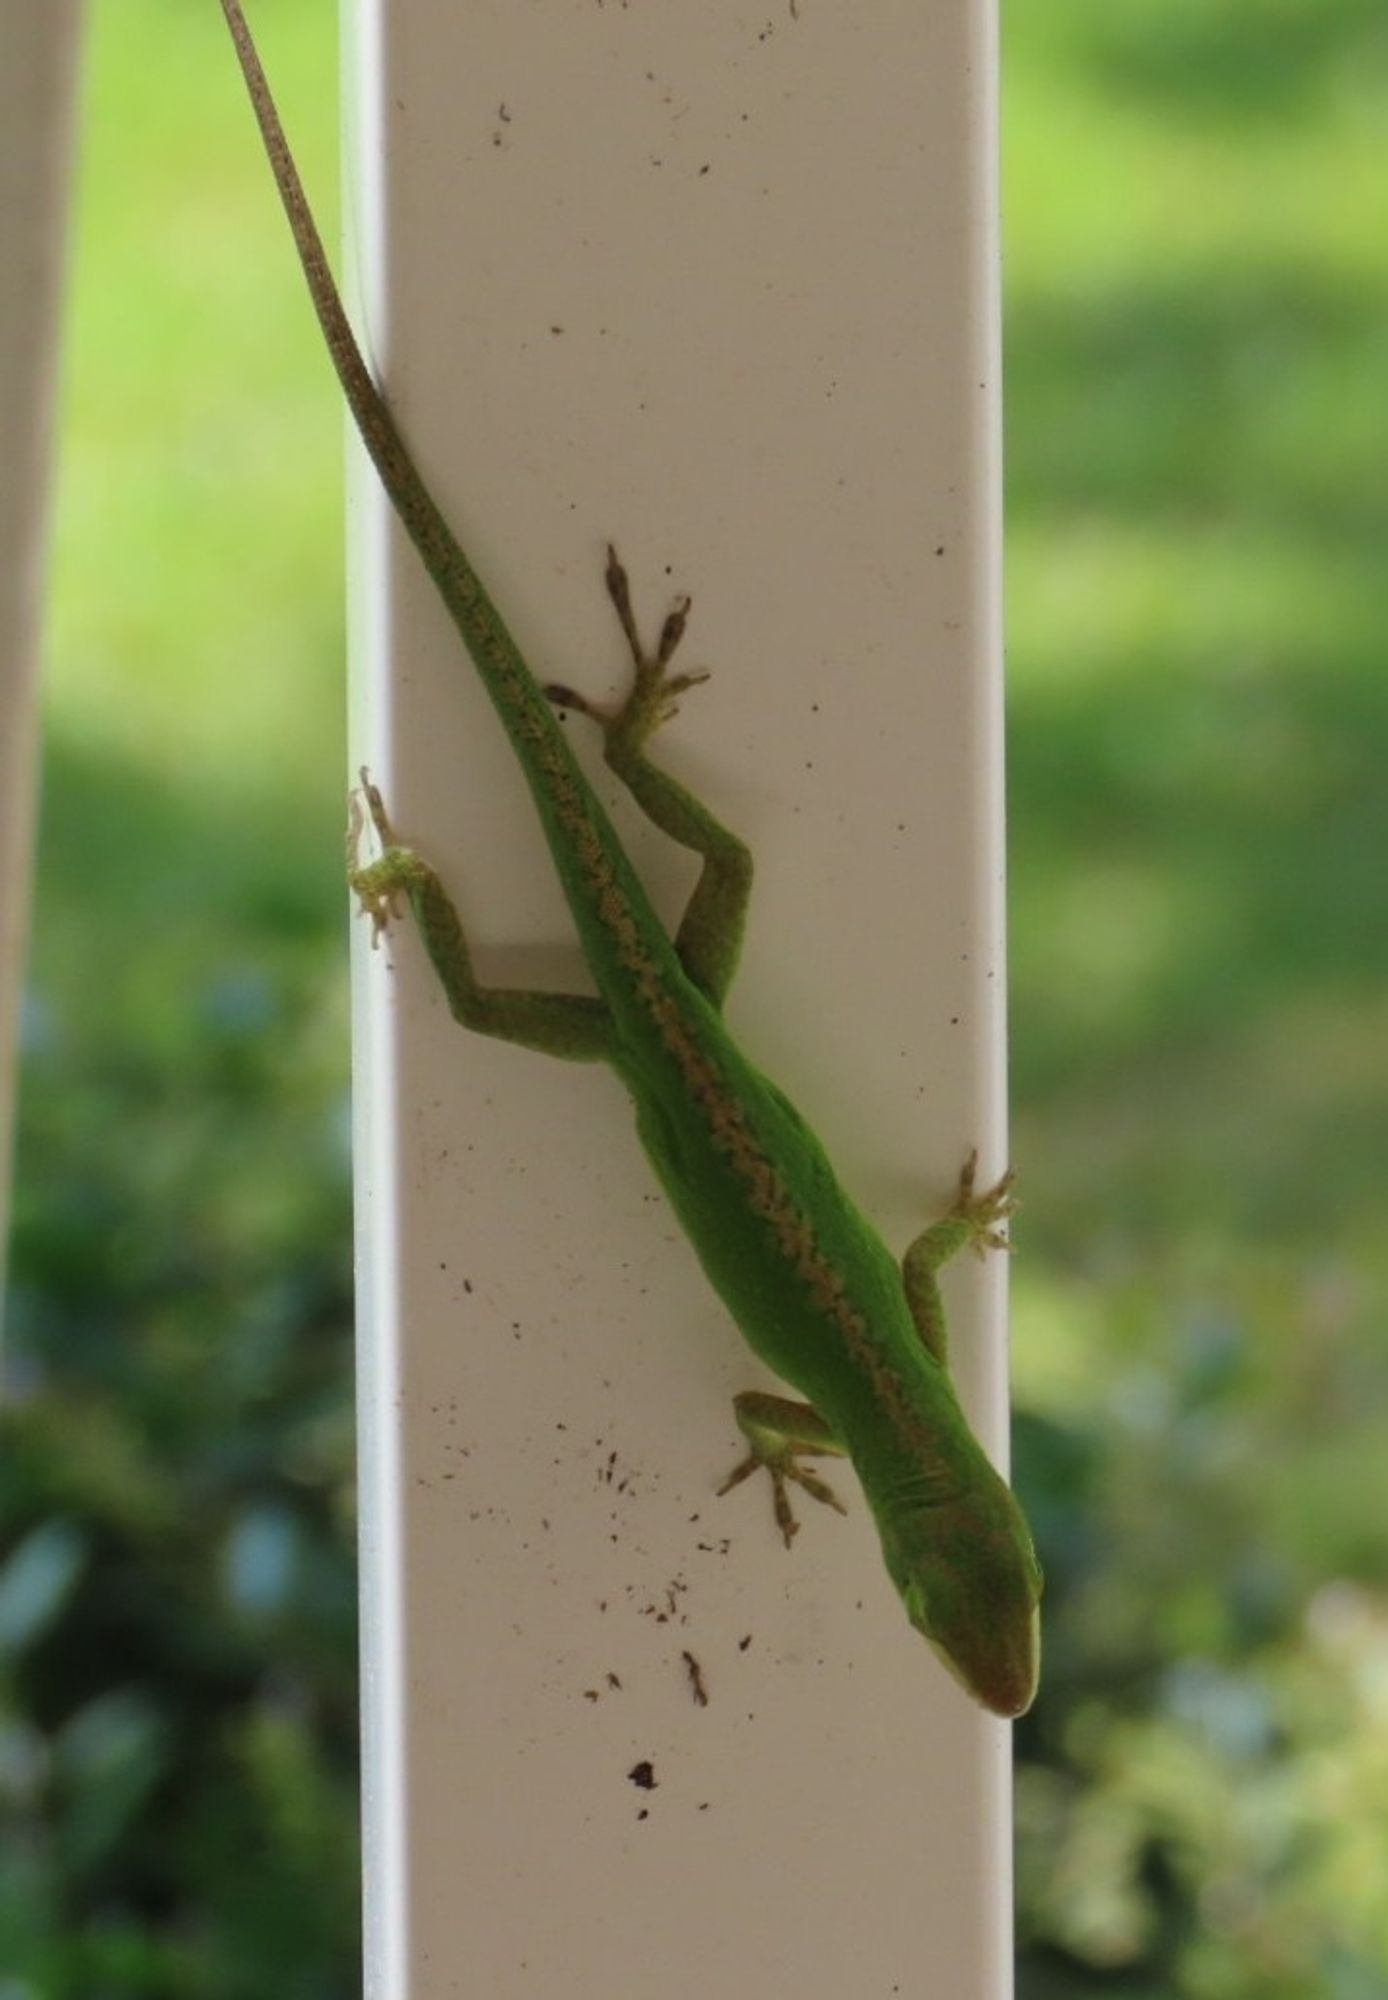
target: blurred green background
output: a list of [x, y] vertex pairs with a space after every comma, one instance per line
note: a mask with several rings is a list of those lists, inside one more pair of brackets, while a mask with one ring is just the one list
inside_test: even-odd
[[[1388, 1258], [1383, 1135], [1387, 1129], [1388, 589], [1388, 15], [1378, 0], [1014, 0], [1005, 8], [1015, 1149], [1027, 1193], [1016, 1262], [1016, 1462], [1050, 1577], [1044, 1696], [1018, 1732], [1020, 2000], [1381, 2000], [1388, 1987]], [[332, 2000], [358, 1992], [341, 704], [339, 413], [296, 288], [215, 9], [178, 0], [92, 4], [55, 557], [41, 879], [26, 1044], [0, 1462], [0, 2000]], [[325, 0], [277, 0], [266, 37], [310, 185], [333, 183], [333, 22]]]

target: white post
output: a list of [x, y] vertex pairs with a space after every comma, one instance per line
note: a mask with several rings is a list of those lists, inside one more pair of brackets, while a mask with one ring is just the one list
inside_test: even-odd
[[49, 447], [58, 329], [73, 87], [79, 10], [76, 0], [0, 0], [0, 333], [0, 624], [0, 1275], [7, 1231], [14, 1051], [27, 921], [37, 778], [36, 688], [40, 600], [49, 477]]
[[[538, 671], [603, 696], [622, 680], [624, 652], [600, 579], [604, 539], [618, 543], [649, 630], [678, 589], [695, 597], [686, 657], [714, 668], [658, 747], [756, 851], [758, 875], [745, 962], [728, 1011], [737, 1036], [818, 1127], [850, 1188], [900, 1246], [949, 1200], [968, 1148], [1004, 1164], [993, 17], [990, 0], [771, 0], [554, 0], [547, 7], [358, 0], [348, 58], [356, 131], [348, 173], [371, 353], [436, 491]], [[848, 1521], [808, 1504], [793, 1552], [779, 1545], [762, 1481], [713, 1497], [739, 1451], [728, 1399], [764, 1382], [656, 1192], [615, 1080], [468, 1035], [452, 1024], [410, 929], [373, 958], [359, 930], [362, 1491], [367, 1725], [368, 1991], [380, 1999], [707, 2000], [708, 1995], [1001, 2000], [1011, 1991], [1007, 1729], [972, 1707], [905, 1623], [850, 1476]], [[407, 837], [437, 864], [463, 908], [488, 981], [580, 985], [579, 954], [517, 772], [432, 593], [360, 462], [354, 475], [355, 740]], [[994, 1450], [1005, 1449], [1003, 1273], [1000, 1258], [949, 1273], [956, 1365], [970, 1410]], [[689, 886], [688, 862], [618, 802], [636, 861], [672, 916]]]

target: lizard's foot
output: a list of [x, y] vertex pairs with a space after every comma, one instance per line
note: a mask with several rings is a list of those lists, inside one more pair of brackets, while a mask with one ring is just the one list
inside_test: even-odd
[[1010, 1167], [988, 1190], [976, 1193], [977, 1150], [969, 1154], [961, 1171], [954, 1203], [940, 1218], [924, 1229], [908, 1248], [901, 1263], [906, 1302], [926, 1349], [941, 1366], [948, 1367], [948, 1340], [945, 1311], [938, 1283], [939, 1270], [962, 1249], [970, 1246], [981, 1259], [991, 1250], [1007, 1252], [1012, 1247], [1004, 1226], [1016, 1207], [1011, 1191], [1016, 1176]]
[[720, 1498], [760, 1469], [765, 1469], [772, 1481], [774, 1517], [787, 1547], [798, 1530], [787, 1487], [794, 1482], [816, 1500], [844, 1514], [848, 1511], [828, 1483], [799, 1462], [804, 1456], [831, 1453], [843, 1456], [843, 1449], [818, 1413], [808, 1406], [752, 1391], [734, 1398], [736, 1421], [752, 1449], [716, 1491]]
[[980, 1193], [975, 1192], [978, 1156], [976, 1148], [970, 1154], [961, 1171], [957, 1196], [947, 1216], [966, 1225], [966, 1240], [981, 1259], [988, 1250], [1010, 1251], [1012, 1246], [1002, 1226], [1015, 1211], [1018, 1205], [1011, 1191], [1016, 1181], [1016, 1170], [1010, 1166], [990, 1188]]
[[605, 582], [626, 638], [634, 666], [633, 680], [624, 700], [613, 709], [592, 702], [568, 686], [552, 682], [543, 691], [554, 704], [588, 716], [603, 730], [610, 756], [615, 752], [618, 761], [640, 750], [651, 734], [677, 712], [681, 695], [710, 678], [707, 669], [694, 669], [671, 675], [668, 668], [685, 632], [692, 601], [687, 594], [678, 597], [665, 617], [655, 649], [648, 652], [640, 637], [632, 605], [629, 578], [612, 545], [608, 544]]
[[[359, 901], [360, 912], [372, 922], [372, 945], [375, 949], [391, 920], [399, 915], [395, 897], [408, 888], [413, 857], [397, 844], [381, 793], [363, 765], [360, 770], [361, 789], [349, 793], [349, 814], [346, 843], [348, 885]], [[370, 864], [361, 862], [360, 848], [368, 817], [383, 850], [381, 856]]]
[[773, 1509], [776, 1523], [788, 1548], [799, 1529], [788, 1495], [787, 1482], [793, 1481], [817, 1500], [846, 1515], [847, 1509], [827, 1483], [798, 1463], [793, 1453], [789, 1449], [773, 1458], [753, 1450], [715, 1491], [720, 1498], [756, 1471], [763, 1468], [769, 1473], [773, 1488]]

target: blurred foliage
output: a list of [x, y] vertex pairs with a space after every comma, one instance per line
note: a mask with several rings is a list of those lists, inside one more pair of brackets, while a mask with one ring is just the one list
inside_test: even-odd
[[[285, 250], [217, 9], [185, 0], [99, 0], [91, 7], [54, 566], [44, 799], [32, 981], [27, 1010], [0, 1444], [0, 1993], [9, 2000], [332, 2000], [359, 1992], [348, 1142], [340, 865], [342, 738], [338, 542], [339, 417], [299, 299], [261, 276]], [[332, 11], [315, 0], [279, 0], [271, 30], [276, 65], [315, 186], [332, 186]]]
[[[1017, 1468], [1048, 1566], [1047, 1669], [1042, 1701], [1017, 1732], [1021, 2000], [1380, 2000], [1388, 1969], [1388, 1377], [1382, 1132], [1388, 1129], [1388, 935], [1379, 883], [1388, 849], [1382, 551], [1388, 541], [1388, 184], [1381, 169], [1388, 17], [1374, 0], [1014, 0], [1006, 7], [1012, 860], [1016, 1142], [1027, 1198], [1016, 1270]], [[93, 15], [59, 526], [39, 916], [27, 1039], [0, 1457], [0, 1965], [4, 2000], [323, 2000], [357, 1991], [348, 1213], [338, 824], [341, 753], [335, 519], [338, 415], [297, 293], [259, 278], [285, 254], [214, 10], [182, 0], [106, 0]], [[266, 39], [311, 185], [331, 183], [330, 21], [319, 0], [278, 0]]]
[[1388, 1990], [1388, 1375], [1384, 1144], [1388, 1118], [1388, 928], [1382, 919], [1388, 816], [1383, 550], [1388, 541], [1388, 183], [1376, 164], [1388, 88], [1388, 14], [1367, 0], [1015, 1], [1006, 9], [1013, 1000], [1017, 1154], [1027, 1198], [1016, 1266], [1017, 1474], [1040, 1529], [1049, 1585], [1044, 1696], [1017, 1734], [1021, 2000], [1112, 1994], [1143, 2000], [1367, 2000]]

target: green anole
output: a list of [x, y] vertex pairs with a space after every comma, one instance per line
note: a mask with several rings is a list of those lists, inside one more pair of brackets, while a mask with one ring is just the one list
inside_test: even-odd
[[[607, 1063], [630, 1092], [644, 1149], [707, 1274], [755, 1353], [808, 1401], [748, 1391], [733, 1406], [748, 1449], [720, 1492], [762, 1468], [770, 1475], [776, 1521], [787, 1544], [796, 1531], [789, 1486], [843, 1511], [835, 1493], [804, 1459], [829, 1454], [850, 1458], [876, 1521], [887, 1569], [912, 1622], [971, 1696], [1004, 1718], [1022, 1714], [1033, 1700], [1038, 1675], [1040, 1572], [1022, 1510], [969, 1427], [950, 1377], [939, 1268], [962, 1248], [1004, 1248], [1011, 1173], [980, 1193], [970, 1158], [951, 1209], [916, 1238], [899, 1265], [840, 1185], [819, 1141], [793, 1106], [734, 1043], [723, 1013], [738, 958], [753, 871], [749, 851], [697, 797], [648, 758], [647, 742], [702, 674], [671, 671], [691, 607], [677, 599], [651, 648], [640, 639], [624, 567], [609, 547], [605, 581], [634, 664], [627, 696], [610, 712], [533, 675], [421, 477], [353, 336], [238, 0], [221, 0], [320, 323], [351, 411], [396, 512], [422, 558], [494, 705], [529, 786], [597, 990], [595, 996], [491, 988], [478, 981], [461, 919], [433, 867], [397, 840], [380, 793], [363, 769], [349, 832], [350, 883], [378, 937], [405, 896], [454, 1016], [463, 1026], [566, 1060]], [[599, 726], [606, 762], [656, 827], [701, 858], [701, 873], [673, 940], [664, 928], [554, 715], [556, 705], [585, 714]], [[368, 818], [382, 850], [371, 863], [357, 857]]]

